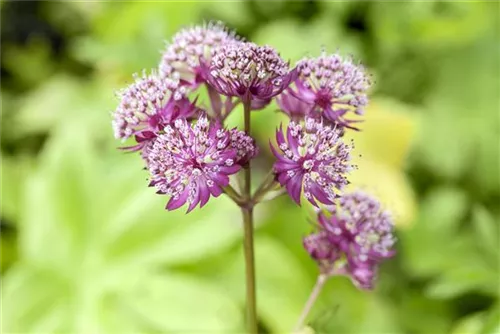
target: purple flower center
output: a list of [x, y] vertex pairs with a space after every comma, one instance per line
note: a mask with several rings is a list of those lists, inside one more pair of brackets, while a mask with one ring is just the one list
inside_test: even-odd
[[326, 109], [330, 107], [332, 102], [331, 103], [332, 97], [331, 90], [325, 89], [321, 89], [316, 93], [315, 104], [321, 108]]

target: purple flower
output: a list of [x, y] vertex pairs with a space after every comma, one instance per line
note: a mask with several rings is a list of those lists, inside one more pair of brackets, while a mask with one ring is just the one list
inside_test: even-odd
[[350, 162], [350, 152], [353, 146], [343, 143], [339, 130], [326, 125], [322, 121], [311, 118], [306, 118], [304, 125], [291, 121], [288, 126], [285, 134], [281, 126], [276, 133], [277, 149], [271, 145], [271, 149], [277, 160], [273, 167], [278, 181], [281, 185], [286, 187], [288, 193], [295, 202], [300, 205], [301, 190], [304, 189], [304, 195], [313, 205], [318, 206], [317, 201], [326, 204], [332, 204], [337, 197], [336, 190], [342, 190], [347, 183], [346, 174], [354, 167]]
[[236, 150], [236, 156], [235, 163], [244, 167], [248, 164], [248, 162], [256, 156], [259, 152], [258, 148], [256, 145], [255, 140], [244, 132], [233, 128], [230, 132], [231, 147]]
[[115, 137], [124, 140], [130, 137], [134, 136], [138, 145], [126, 148], [130, 150], [140, 150], [161, 131], [168, 124], [179, 118], [187, 118], [192, 117], [199, 111], [194, 104], [189, 101], [185, 95], [186, 91], [186, 87], [180, 87], [178, 81], [168, 78], [161, 78], [155, 73], [148, 75], [143, 73], [142, 77], [135, 76], [135, 82], [125, 89], [119, 92], [120, 101], [118, 107], [114, 112], [112, 124], [114, 129]]
[[174, 74], [179, 75], [181, 79], [196, 88], [201, 83], [205, 82], [205, 71], [202, 69], [209, 66], [213, 49], [221, 45], [238, 41], [239, 37], [237, 36], [220, 22], [211, 22], [202, 26], [196, 26], [179, 31], [172, 39], [172, 43], [168, 45], [163, 54], [161, 62], [159, 67], [160, 73], [163, 77], [168, 77]]
[[320, 211], [318, 215], [318, 231], [304, 238], [304, 248], [318, 264], [322, 273], [329, 275], [348, 275], [356, 285], [363, 289], [372, 289], [380, 262], [394, 255], [393, 246], [396, 240], [393, 234], [393, 223], [389, 212], [383, 209], [378, 201], [369, 195], [359, 191], [343, 195], [340, 199], [338, 205], [331, 208], [330, 216]]
[[250, 156], [256, 149], [252, 140], [242, 133], [238, 133], [224, 129], [218, 122], [209, 122], [206, 116], [201, 116], [196, 123], [192, 125], [186, 119], [178, 119], [172, 124], [166, 126], [163, 133], [156, 138], [152, 146], [147, 152], [145, 159], [151, 178], [151, 185], [156, 187], [158, 193], [170, 196], [166, 209], [174, 210], [188, 202], [187, 213], [194, 209], [198, 203], [203, 207], [208, 201], [210, 196], [217, 197], [223, 192], [222, 188], [229, 184], [229, 176], [239, 171], [241, 167], [240, 163], [244, 157]]
[[208, 70], [208, 82], [212, 86], [221, 94], [231, 97], [238, 97], [243, 101], [248, 102], [252, 102], [254, 108], [261, 108], [269, 103], [270, 99], [283, 91], [296, 78], [296, 74], [295, 70], [289, 71], [289, 64], [284, 61], [274, 49], [268, 46], [259, 46], [253, 43], [246, 43], [240, 42], [225, 44], [216, 49], [213, 55], [210, 68]]
[[363, 108], [368, 104], [367, 91], [371, 84], [363, 66], [354, 64], [351, 59], [342, 59], [338, 54], [328, 55], [324, 53], [316, 58], [304, 58], [297, 63], [298, 78], [290, 88], [290, 93], [311, 106], [314, 112], [318, 113], [334, 124], [344, 127], [353, 128], [351, 124], [358, 121], [345, 118], [350, 112], [359, 115], [363, 115]]
[[313, 105], [303, 101], [299, 99], [292, 94], [287, 90], [286, 90], [276, 97], [276, 101], [281, 110], [290, 117], [290, 119], [297, 122], [309, 115], [312, 111]]

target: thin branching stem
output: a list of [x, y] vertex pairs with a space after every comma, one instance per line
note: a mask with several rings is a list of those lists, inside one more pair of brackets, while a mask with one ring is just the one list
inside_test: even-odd
[[315, 303], [324, 285], [328, 278], [328, 275], [320, 274], [317, 279], [316, 283], [306, 303], [297, 323], [294, 329], [294, 332], [298, 332], [304, 327], [304, 323], [307, 317]]
[[[246, 280], [247, 325], [248, 333], [253, 334], [257, 334], [258, 332], [257, 322], [256, 299], [255, 271], [254, 248], [253, 234], [254, 230], [253, 219], [253, 205], [251, 195], [251, 167], [250, 162], [244, 172], [244, 181], [243, 197], [246, 201], [248, 205], [242, 205], [241, 208], [243, 216], [244, 234], [244, 250], [245, 258]], [[250, 101], [244, 102], [244, 128], [247, 135], [251, 135], [251, 125], [250, 120], [251, 108]]]
[[272, 189], [275, 184], [274, 178], [275, 180], [275, 178], [273, 170], [271, 169], [268, 173], [266, 177], [254, 194], [252, 197], [252, 203], [256, 204], [260, 202], [262, 198], [266, 195], [268, 191]]

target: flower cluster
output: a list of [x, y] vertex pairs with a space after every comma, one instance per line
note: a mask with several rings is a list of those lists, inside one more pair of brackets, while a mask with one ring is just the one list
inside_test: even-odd
[[241, 161], [249, 159], [255, 152], [254, 143], [249, 137], [239, 131], [229, 131], [225, 129], [217, 122], [209, 122], [206, 116], [201, 116], [194, 125], [183, 119], [178, 119], [171, 125], [167, 125], [164, 130], [164, 134], [159, 135], [155, 141], [146, 158], [146, 164], [152, 179], [151, 184], [155, 186], [159, 194], [164, 194], [171, 197], [166, 207], [169, 211], [178, 208], [188, 202], [188, 212], [195, 208], [198, 202], [202, 208], [212, 196], [217, 197], [222, 193], [222, 189], [229, 184], [229, 176], [239, 171], [241, 167]]
[[[344, 117], [349, 110], [360, 115], [367, 102], [366, 93], [369, 83], [362, 67], [335, 54], [303, 59], [293, 69], [271, 46], [260, 46], [250, 42], [244, 42], [221, 23], [209, 23], [204, 25], [184, 29], [175, 34], [162, 56], [158, 72], [137, 77], [134, 83], [120, 93], [120, 102], [114, 113], [113, 125], [116, 137], [123, 140], [133, 137], [137, 144], [125, 148], [132, 151], [140, 151], [146, 161], [150, 162], [149, 151], [153, 148], [159, 149], [156, 142], [165, 141], [166, 132], [178, 120], [191, 122], [203, 114], [208, 122], [217, 122], [222, 129], [224, 120], [239, 101], [251, 109], [259, 109], [270, 103], [274, 97], [280, 109], [291, 117], [285, 132], [281, 126], [276, 133], [276, 146], [270, 145], [276, 160], [273, 170], [279, 183], [284, 186], [293, 200], [299, 204], [302, 192], [310, 203], [317, 207], [321, 204], [333, 205], [348, 182], [348, 173], [354, 167], [350, 162], [352, 143], [345, 144], [342, 137], [351, 122]], [[249, 135], [234, 129], [229, 132], [236, 153], [233, 163], [245, 167], [257, 153], [255, 142]], [[210, 108], [190, 98], [202, 86], [206, 87], [210, 101]], [[152, 174], [152, 179], [157, 179], [158, 175]]]
[[[236, 35], [220, 23], [209, 23], [204, 25], [185, 29], [176, 34], [163, 54], [158, 71], [153, 71], [149, 74], [136, 75], [132, 84], [118, 92], [119, 104], [113, 114], [113, 126], [115, 137], [123, 141], [133, 138], [136, 143], [123, 148], [129, 151], [139, 151], [150, 174], [150, 186], [154, 186], [159, 194], [170, 196], [166, 209], [174, 210], [188, 203], [188, 212], [194, 209], [197, 205], [204, 206], [211, 196], [218, 197], [229, 184], [229, 177], [248, 165], [250, 161], [258, 154], [258, 149], [253, 138], [238, 129], [227, 130], [219, 120], [220, 111], [209, 110], [195, 98], [190, 97], [203, 84], [208, 86], [207, 73], [215, 49], [226, 44], [241, 43]], [[230, 100], [224, 102], [226, 112], [232, 110], [235, 104]], [[220, 97], [214, 96], [214, 100], [222, 104]]]
[[286, 188], [291, 197], [298, 205], [303, 187], [306, 199], [314, 205], [318, 206], [317, 202], [332, 205], [338, 196], [336, 192], [342, 190], [348, 183], [346, 175], [353, 167], [350, 161], [350, 152], [353, 146], [345, 144], [340, 136], [340, 131], [312, 118], [306, 118], [304, 125], [293, 121], [289, 123], [285, 134], [281, 127], [276, 133], [277, 149], [271, 145], [271, 149], [277, 160], [273, 168], [279, 183]]
[[322, 273], [328, 275], [348, 275], [357, 286], [363, 289], [372, 289], [378, 266], [381, 261], [392, 256], [394, 252], [392, 248], [395, 242], [392, 219], [388, 211], [383, 210], [380, 203], [374, 198], [360, 191], [345, 194], [340, 198], [337, 205], [332, 207], [328, 215], [323, 212], [318, 213], [318, 231], [304, 238], [304, 247], [313, 259], [317, 261]]
[[118, 106], [113, 115], [113, 119], [112, 123], [114, 132], [116, 138], [124, 140], [130, 137], [135, 137], [137, 145], [125, 148], [129, 150], [142, 150], [151, 140], [155, 138], [157, 133], [162, 131], [163, 127], [176, 119], [194, 117], [198, 111], [194, 104], [187, 99], [185, 87], [180, 86], [178, 81], [170, 79], [161, 79], [155, 72], [149, 75], [144, 72], [141, 77], [135, 75], [135, 82], [123, 90], [119, 92], [120, 101]]
[[[323, 52], [319, 57], [302, 59], [293, 67], [273, 48], [244, 41], [221, 23], [209, 23], [204, 25], [187, 28], [175, 34], [163, 53], [157, 69], [136, 77], [134, 82], [118, 93], [119, 101], [112, 120], [115, 137], [124, 141], [136, 141], [125, 150], [140, 152], [149, 173], [150, 186], [156, 188], [158, 194], [169, 196], [166, 210], [174, 210], [186, 205], [188, 212], [225, 192], [243, 208], [251, 208], [271, 189], [279, 183], [299, 206], [303, 197], [320, 210], [323, 205], [331, 209], [329, 215], [320, 212], [318, 230], [304, 239], [304, 247], [319, 264], [323, 274], [348, 274], [359, 287], [371, 289], [379, 261], [393, 254], [391, 248], [394, 242], [391, 219], [376, 200], [362, 193], [342, 194], [349, 181], [349, 172], [356, 167], [351, 162], [353, 143], [344, 141], [344, 132], [355, 129], [351, 115], [361, 115], [368, 102], [367, 93], [371, 83], [363, 67], [336, 54], [328, 55]], [[270, 142], [270, 147], [275, 159], [271, 176], [251, 195], [250, 167], [259, 150], [250, 133], [224, 127], [225, 120], [238, 104], [243, 104], [245, 129], [250, 129], [251, 110], [262, 109], [274, 100], [290, 121], [276, 130], [275, 143]], [[230, 185], [230, 178], [245, 168], [244, 195]], [[205, 90], [208, 102], [199, 97], [200, 89]]]
[[290, 85], [291, 81], [296, 77], [295, 71], [290, 71], [288, 63], [285, 62], [274, 49], [268, 46], [259, 46], [253, 43], [229, 43], [223, 45], [216, 49], [213, 55], [209, 70], [208, 81], [219, 93], [227, 96], [240, 98], [243, 102], [254, 102], [254, 108], [261, 108], [265, 105], [270, 102], [270, 99], [277, 95]]
[[168, 44], [166, 49], [163, 54], [159, 67], [161, 75], [166, 78], [176, 75], [193, 87], [197, 87], [200, 84], [206, 82], [206, 71], [203, 70], [209, 66], [214, 49], [222, 45], [239, 41], [239, 37], [235, 33], [230, 31], [220, 22], [211, 22], [202, 26], [196, 26], [184, 29], [179, 32], [172, 38], [172, 42]]
[[305, 58], [299, 61], [297, 65], [298, 79], [288, 88], [286, 93], [279, 97], [279, 102], [284, 112], [291, 116], [299, 114], [324, 118], [333, 124], [341, 127], [354, 128], [351, 124], [357, 121], [345, 117], [351, 113], [363, 115], [363, 108], [368, 104], [367, 93], [371, 83], [362, 66], [354, 64], [352, 59], [342, 59], [338, 54], [328, 55], [324, 53], [316, 58]]

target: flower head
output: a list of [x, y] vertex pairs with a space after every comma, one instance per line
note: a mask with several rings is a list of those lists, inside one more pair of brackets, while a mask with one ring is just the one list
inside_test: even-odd
[[274, 49], [268, 46], [259, 46], [253, 43], [240, 43], [225, 44], [216, 49], [213, 55], [208, 75], [208, 82], [221, 94], [232, 97], [235, 96], [240, 98], [245, 101], [261, 101], [257, 104], [260, 108], [273, 97], [282, 92], [296, 76], [295, 70], [289, 71], [289, 64], [284, 61]]
[[233, 128], [230, 132], [231, 147], [236, 150], [236, 158], [235, 163], [239, 165], [244, 166], [259, 153], [258, 147], [256, 145], [255, 140], [244, 132]]
[[343, 142], [339, 131], [325, 124], [320, 120], [306, 118], [304, 125], [294, 122], [290, 122], [285, 133], [281, 127], [276, 133], [277, 149], [271, 145], [271, 149], [277, 160], [273, 166], [278, 182], [285, 187], [293, 200], [300, 205], [300, 198], [303, 187], [304, 195], [313, 205], [318, 206], [317, 201], [326, 204], [332, 204], [337, 196], [336, 191], [341, 190], [349, 183], [345, 176], [353, 167], [350, 161], [350, 152], [353, 145], [348, 145]]
[[155, 73], [148, 75], [143, 73], [142, 77], [135, 75], [135, 82], [125, 89], [119, 92], [120, 101], [116, 110], [114, 111], [112, 124], [114, 129], [115, 137], [124, 140], [134, 135], [139, 145], [128, 148], [134, 150], [141, 149], [146, 142], [156, 137], [156, 134], [164, 128], [164, 126], [179, 118], [188, 118], [194, 116], [198, 111], [194, 104], [189, 101], [185, 95], [186, 92], [185, 87], [180, 87], [178, 81], [167, 78], [161, 78]]
[[310, 114], [312, 110], [313, 106], [309, 103], [303, 101], [292, 94], [287, 90], [286, 90], [276, 97], [276, 101], [281, 111], [282, 111], [289, 116], [291, 120], [295, 121], [299, 121]]
[[219, 123], [209, 122], [206, 116], [201, 116], [195, 124], [190, 124], [186, 119], [178, 119], [172, 124], [166, 126], [163, 133], [157, 137], [145, 156], [147, 167], [151, 176], [151, 185], [155, 186], [159, 194], [164, 194], [171, 197], [165, 209], [174, 210], [188, 202], [188, 212], [195, 208], [198, 202], [202, 208], [208, 201], [211, 196], [218, 197], [222, 192], [222, 188], [229, 184], [229, 175], [234, 174], [240, 170], [242, 157], [250, 155], [245, 149], [251, 151], [256, 149], [252, 144], [252, 147], [235, 144], [232, 135], [238, 137], [237, 143], [254, 141], [247, 139], [243, 133], [235, 134], [223, 128]]
[[298, 78], [295, 83], [295, 90], [290, 90], [296, 97], [311, 105], [315, 111], [331, 122], [340, 126], [353, 128], [351, 124], [356, 121], [344, 117], [351, 112], [359, 115], [363, 115], [363, 108], [368, 104], [367, 91], [371, 83], [363, 67], [353, 63], [352, 59], [343, 59], [338, 54], [328, 55], [324, 53], [316, 58], [305, 58], [297, 63]]
[[159, 69], [162, 76], [166, 77], [170, 76], [174, 73], [184, 80], [195, 86], [205, 81], [205, 72], [203, 68], [209, 66], [213, 49], [226, 43], [238, 42], [239, 38], [235, 33], [231, 31], [220, 22], [211, 22], [202, 26], [196, 26], [184, 29], [178, 32], [172, 39], [172, 43], [168, 45], [163, 54]]
[[304, 247], [313, 259], [317, 261], [323, 274], [332, 275], [340, 274], [349, 276], [358, 287], [365, 289], [373, 288], [378, 266], [381, 261], [394, 255], [393, 247], [395, 240], [393, 233], [393, 223], [390, 213], [382, 208], [380, 203], [370, 195], [358, 191], [343, 195], [340, 199], [338, 205], [333, 207], [329, 216], [322, 212], [318, 213], [318, 231], [304, 238]]

